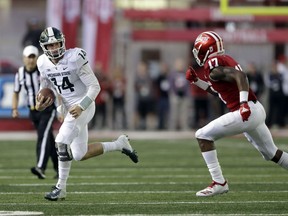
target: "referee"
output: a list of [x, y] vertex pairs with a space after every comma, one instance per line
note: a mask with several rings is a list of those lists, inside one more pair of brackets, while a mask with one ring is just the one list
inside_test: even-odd
[[52, 124], [55, 118], [56, 109], [54, 103], [49, 107], [41, 112], [35, 110], [35, 98], [38, 92], [40, 85], [40, 74], [36, 64], [39, 53], [38, 49], [34, 46], [30, 45], [24, 48], [23, 53], [23, 60], [24, 66], [20, 67], [17, 72], [15, 76], [14, 86], [14, 90], [12, 102], [12, 117], [16, 119], [19, 115], [17, 107], [18, 107], [19, 95], [20, 91], [24, 88], [26, 93], [27, 104], [30, 111], [29, 113], [29, 117], [33, 123], [37, 132], [37, 137], [36, 154], [37, 162], [36, 166], [31, 168], [31, 172], [35, 175], [40, 179], [46, 179], [45, 170], [46, 170], [49, 157], [51, 157], [53, 164], [54, 169], [58, 174], [58, 160], [55, 145], [55, 141], [53, 133]]

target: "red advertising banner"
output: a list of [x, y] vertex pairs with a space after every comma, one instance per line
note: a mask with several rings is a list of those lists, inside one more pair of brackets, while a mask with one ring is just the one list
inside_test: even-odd
[[288, 18], [288, 15], [272, 15], [267, 16], [263, 15], [226, 15], [222, 14], [219, 8], [203, 7], [199, 8], [195, 8], [185, 9], [174, 9], [172, 8], [168, 9], [146, 10], [126, 9], [123, 14], [127, 18], [133, 20], [148, 20], [146, 19], [155, 20], [166, 20], [183, 21], [187, 20], [194, 21], [236, 21], [234, 22], [243, 21], [257, 21], [255, 22], [264, 21], [283, 22], [287, 22]]
[[210, 30], [215, 31], [220, 35], [226, 43], [259, 43], [257, 44], [274, 42], [275, 43], [284, 43], [288, 42], [288, 29], [266, 29], [268, 30], [262, 29], [259, 30], [255, 29], [249, 29], [241, 30], [241, 29], [231, 32], [229, 32], [224, 29], [216, 29], [210, 28], [212, 29], [206, 29], [184, 30], [186, 29], [181, 30], [177, 29], [178, 30], [133, 30], [132, 35], [133, 40], [161, 41], [188, 41], [193, 42], [196, 38], [201, 32]]

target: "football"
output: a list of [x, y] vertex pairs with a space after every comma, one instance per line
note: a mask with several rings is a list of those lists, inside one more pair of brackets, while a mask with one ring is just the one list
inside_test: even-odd
[[55, 95], [53, 91], [49, 88], [44, 88], [42, 89], [38, 92], [37, 97], [40, 95], [44, 96], [44, 101], [48, 100], [47, 99], [47, 98], [51, 98], [54, 103], [55, 99]]

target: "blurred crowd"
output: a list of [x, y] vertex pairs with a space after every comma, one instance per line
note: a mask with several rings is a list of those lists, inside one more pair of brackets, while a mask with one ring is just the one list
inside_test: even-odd
[[[172, 65], [162, 62], [152, 68], [149, 63], [143, 62], [139, 62], [135, 70], [134, 88], [135, 92], [135, 99], [134, 114], [129, 113], [129, 118], [133, 118], [133, 129], [140, 130], [186, 130], [199, 128], [218, 116], [228, 111], [220, 100], [197, 87], [189, 84], [185, 78], [185, 74], [187, 66], [183, 59], [176, 59]], [[243, 70], [247, 73], [250, 85], [260, 101], [266, 103], [267, 117], [266, 119], [268, 127], [284, 128], [288, 122], [288, 112], [286, 108], [288, 105], [288, 62], [285, 56], [280, 56], [273, 64], [267, 73], [263, 73], [263, 68], [250, 61]], [[126, 78], [121, 68], [115, 68], [113, 72], [109, 73], [103, 72], [100, 65], [95, 65], [95, 73], [99, 80], [102, 90], [96, 101], [96, 114], [90, 125], [90, 129], [125, 129], [128, 127], [127, 122], [127, 116], [125, 107], [126, 87]], [[200, 77], [203, 76], [201, 69], [197, 65], [192, 63], [193, 67], [198, 71]]]
[[[101, 64], [96, 64], [94, 70], [102, 89], [96, 100], [96, 113], [89, 125], [89, 129], [111, 129], [115, 130], [122, 129], [128, 129], [127, 117], [133, 118], [133, 126], [129, 129], [144, 130], [182, 130], [195, 129], [204, 125], [216, 117], [227, 111], [223, 103], [217, 98], [209, 94], [197, 87], [189, 84], [185, 77], [187, 66], [183, 59], [176, 59], [172, 66], [162, 62], [159, 63], [156, 71], [154, 66], [153, 71], [149, 68], [149, 64], [144, 62], [139, 62], [135, 70], [134, 88], [135, 92], [135, 100], [134, 113], [127, 115], [126, 102], [126, 79], [123, 68], [117, 67], [108, 72], [103, 70]], [[248, 63], [243, 69], [247, 74], [249, 80], [250, 86], [254, 91], [261, 102], [266, 105], [267, 116], [266, 121], [268, 127], [284, 128], [288, 122], [288, 62], [285, 56], [280, 56], [271, 66], [268, 73], [263, 73], [263, 68], [252, 62]], [[6, 70], [0, 74], [13, 74], [17, 71], [16, 67], [8, 65]], [[200, 77], [202, 76], [202, 70], [193, 64]]]
[[[89, 130], [98, 129], [96, 130], [109, 129], [164, 130], [182, 130], [195, 129], [201, 127], [213, 119], [227, 111], [224, 105], [219, 99], [208, 94], [204, 91], [193, 85], [189, 84], [185, 77], [185, 73], [188, 66], [186, 60], [178, 58], [170, 64], [163, 62], [158, 62], [152, 66], [151, 62], [139, 62], [135, 68], [134, 77], [134, 90], [135, 98], [134, 113], [127, 115], [126, 93], [127, 87], [127, 78], [122, 67], [116, 67], [109, 71], [103, 71], [102, 65], [98, 62], [93, 68], [101, 86], [101, 91], [96, 100], [96, 113], [89, 125]], [[268, 69], [263, 66], [251, 62], [244, 66], [243, 70], [247, 73], [251, 88], [252, 88], [261, 102], [266, 105], [267, 117], [266, 119], [268, 127], [284, 128], [288, 122], [288, 83], [288, 62], [286, 57], [283, 55], [278, 57]], [[41, 23], [36, 20], [32, 19], [27, 21], [27, 31], [24, 35], [21, 42], [23, 47], [29, 44], [39, 47], [38, 39], [42, 28]], [[14, 74], [18, 67], [4, 61], [0, 63], [0, 74]], [[203, 76], [201, 69], [193, 62], [190, 64], [199, 72], [199, 77]], [[132, 118], [133, 125], [128, 126], [128, 118]]]

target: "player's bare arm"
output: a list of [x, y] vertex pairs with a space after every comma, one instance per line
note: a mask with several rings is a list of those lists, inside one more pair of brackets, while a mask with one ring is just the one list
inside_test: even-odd
[[220, 66], [213, 69], [210, 74], [210, 79], [214, 81], [219, 81], [236, 82], [238, 87], [239, 91], [249, 91], [249, 85], [248, 80], [246, 74], [242, 71], [236, 70], [235, 68], [231, 67], [224, 67]]
[[14, 118], [18, 118], [19, 116], [18, 108], [19, 94], [18, 92], [14, 92], [13, 94], [12, 103], [12, 117]]
[[215, 81], [219, 81], [236, 82], [239, 92], [240, 97], [240, 101], [239, 102], [241, 103], [240, 108], [240, 112], [243, 121], [248, 121], [249, 118], [251, 114], [250, 108], [247, 102], [248, 101], [248, 97], [249, 87], [248, 80], [246, 74], [241, 71], [235, 69], [231, 67], [216, 67], [211, 71], [210, 75], [210, 79], [214, 80]]

